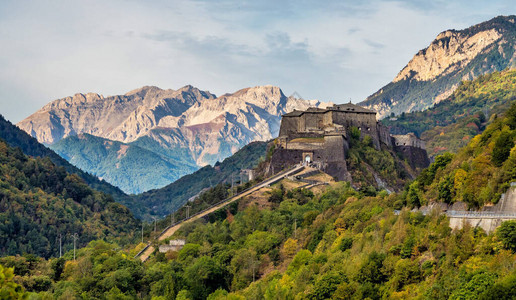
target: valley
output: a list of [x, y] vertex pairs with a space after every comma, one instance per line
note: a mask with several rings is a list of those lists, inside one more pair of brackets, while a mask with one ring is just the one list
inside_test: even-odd
[[[465, 29], [442, 31], [426, 49], [420, 50], [391, 82], [358, 104], [302, 99], [296, 92], [288, 98], [278, 86], [268, 85], [249, 87], [218, 96], [188, 84], [176, 90], [145, 86], [121, 95], [105, 96], [95, 93], [82, 93], [52, 101], [15, 125], [0, 115], [0, 299], [191, 299], [512, 299], [516, 297], [516, 69], [516, 16], [499, 16]], [[276, 40], [285, 48], [294, 46]]]
[[[295, 109], [305, 109], [311, 106], [325, 107], [331, 104], [314, 100], [304, 100], [285, 96], [279, 87], [267, 86], [247, 88], [219, 97], [191, 86], [186, 86], [177, 90], [163, 90], [156, 87], [144, 87], [122, 95], [106, 97], [93, 93], [81, 94], [53, 101], [16, 125], [85, 171], [93, 174], [120, 188], [126, 193], [135, 194], [162, 187], [204, 166], [221, 161], [252, 141], [267, 141], [278, 135], [280, 115]], [[129, 152], [119, 152], [121, 144]]]

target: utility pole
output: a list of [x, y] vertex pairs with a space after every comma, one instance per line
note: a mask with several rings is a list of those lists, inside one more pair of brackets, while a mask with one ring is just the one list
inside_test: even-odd
[[185, 206], [187, 210], [186, 215], [186, 219], [190, 218], [189, 217], [190, 206], [191, 207], [190, 205], [187, 205]]
[[157, 224], [157, 219], [155, 217], [151, 217], [154, 219], [154, 232], [156, 232]]
[[78, 238], [78, 234], [76, 233], [75, 232], [73, 236], [74, 248], [74, 253], [73, 251], [74, 255], [73, 253], [74, 257], [74, 262], [76, 259], [76, 241]]
[[59, 256], [61, 259], [62, 255], [62, 234], [59, 234]]
[[142, 224], [141, 237], [141, 241], [143, 244], [144, 232], [144, 223], [142, 220]]
[[234, 174], [233, 173], [231, 174], [232, 178], [231, 192], [231, 196], [233, 196], [234, 181]]
[[171, 213], [171, 226], [173, 226], [175, 221], [174, 213]]
[[255, 280], [255, 264], [254, 257], [251, 257], [251, 265], [253, 276], [253, 283]]

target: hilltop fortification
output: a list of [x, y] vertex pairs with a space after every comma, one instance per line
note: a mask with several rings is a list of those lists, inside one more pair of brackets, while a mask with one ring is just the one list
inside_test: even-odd
[[414, 168], [423, 168], [429, 165], [429, 160], [423, 142], [413, 134], [403, 135], [391, 135], [388, 128], [384, 126], [376, 120], [376, 112], [354, 104], [348, 103], [329, 107], [325, 109], [317, 108], [309, 108], [303, 111], [295, 110], [282, 116], [277, 148], [273, 154], [271, 161], [271, 172], [273, 173], [290, 166], [301, 163], [308, 164], [313, 164], [330, 175], [340, 180], [352, 180], [347, 169], [346, 159], [350, 146], [350, 132], [353, 127], [359, 129], [361, 138], [370, 136], [374, 147], [379, 150], [386, 147], [399, 153]]

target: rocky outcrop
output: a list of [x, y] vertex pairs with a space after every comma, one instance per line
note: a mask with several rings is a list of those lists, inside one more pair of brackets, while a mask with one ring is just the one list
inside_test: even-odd
[[85, 133], [122, 142], [131, 142], [146, 134], [153, 128], [157, 126], [161, 118], [169, 115], [178, 116], [199, 101], [213, 99], [215, 95], [197, 89], [191, 86], [186, 86], [178, 90], [163, 90], [156, 87], [147, 86], [122, 95], [113, 96], [105, 98], [95, 93], [80, 94], [53, 101], [16, 125], [33, 136], [41, 143], [52, 144], [65, 137]]
[[432, 80], [439, 76], [449, 74], [457, 70], [471, 62], [479, 53], [499, 39], [502, 35], [495, 29], [488, 30], [479, 32], [471, 36], [465, 32], [450, 30], [440, 33], [432, 43], [425, 50], [420, 50], [402, 71], [394, 78], [393, 82], [397, 82], [405, 79], [411, 79], [421, 81], [427, 81]]
[[361, 105], [378, 112], [380, 119], [392, 113], [397, 114], [425, 109], [447, 98], [462, 80], [470, 80], [480, 75], [502, 70], [516, 66], [516, 16], [501, 16], [463, 30], [448, 30], [441, 33], [435, 39], [427, 48], [420, 50], [389, 84], [385, 86], [362, 102]]

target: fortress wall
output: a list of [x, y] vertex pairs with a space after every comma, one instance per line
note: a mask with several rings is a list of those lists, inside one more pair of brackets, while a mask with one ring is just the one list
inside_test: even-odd
[[290, 134], [290, 133], [294, 133], [298, 131], [298, 124], [299, 118], [297, 117], [284, 117], [286, 116], [282, 117], [281, 122], [279, 136], [286, 136]]
[[298, 132], [302, 132], [306, 131], [306, 117], [304, 113], [303, 115], [299, 116], [298, 119]]
[[288, 143], [286, 149], [293, 150], [302, 150], [309, 151], [320, 150], [324, 148], [325, 144], [326, 143], [305, 143], [301, 142], [297, 143], [290, 143], [292, 142]]
[[302, 153], [303, 155], [303, 150], [294, 150], [280, 149], [276, 149], [273, 154], [271, 158], [271, 165], [270, 172], [273, 174], [280, 172], [282, 170], [299, 163], [303, 160]]
[[348, 152], [349, 148], [348, 142], [342, 137], [344, 136], [337, 135], [333, 136], [324, 136], [324, 151], [325, 161], [331, 162], [332, 161], [345, 161], [346, 157], [346, 153]]
[[378, 122], [377, 125], [378, 135], [379, 133], [380, 142], [386, 145], [391, 148], [393, 147], [393, 139], [390, 134], [389, 129]]
[[305, 130], [316, 129], [322, 129], [324, 125], [324, 113], [315, 113], [305, 112], [302, 116], [301, 118], [304, 119], [304, 124]]
[[377, 128], [376, 115], [374, 114], [364, 113], [348, 112], [332, 111], [333, 118], [333, 122], [344, 126], [349, 129], [349, 127], [353, 126], [359, 128], [361, 131], [362, 135], [368, 135], [372, 137], [373, 143], [377, 149], [380, 149], [380, 141], [379, 134]]
[[329, 111], [324, 114], [323, 115], [323, 125], [326, 126], [331, 126], [333, 123], [333, 112], [331, 111]]
[[510, 220], [514, 220], [507, 218], [468, 218], [454, 217], [450, 217], [450, 228], [459, 230], [464, 227], [464, 224], [469, 223], [470, 226], [475, 227], [480, 227], [489, 234], [494, 231], [497, 227], [501, 225], [502, 222]]
[[[328, 174], [340, 180], [351, 181], [351, 176], [347, 169], [346, 160], [346, 154], [349, 150], [349, 146], [347, 140], [343, 136], [339, 135], [333, 136], [325, 136], [325, 148], [323, 154], [324, 156], [322, 161], [324, 162], [323, 166], [323, 171]], [[318, 160], [318, 158], [314, 156], [314, 160]]]
[[426, 150], [417, 147], [409, 146], [395, 146], [394, 149], [397, 152], [401, 153], [404, 158], [408, 161], [409, 165], [413, 168], [425, 168], [430, 165], [430, 161], [427, 154]]
[[421, 140], [417, 138], [414, 134], [410, 133], [409, 134], [403, 135], [393, 135], [395, 145], [398, 146], [410, 146], [419, 148], [424, 149], [426, 149], [424, 141]]

